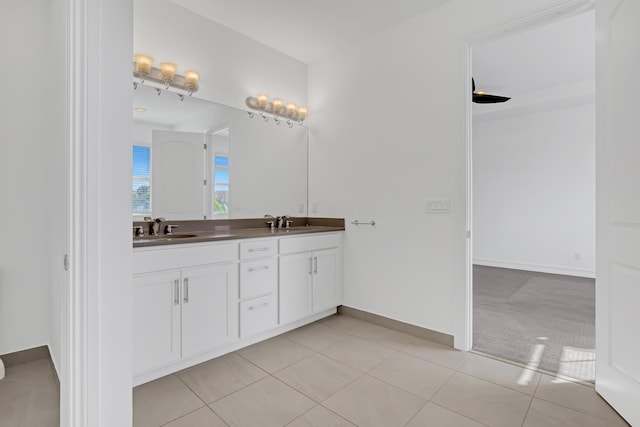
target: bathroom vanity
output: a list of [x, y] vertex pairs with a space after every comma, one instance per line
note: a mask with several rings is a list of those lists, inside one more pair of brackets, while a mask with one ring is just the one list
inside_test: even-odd
[[[335, 313], [342, 300], [342, 246], [344, 220], [296, 219], [303, 225], [286, 229], [270, 230], [263, 220], [226, 221], [223, 225], [218, 221], [179, 221], [170, 223], [180, 227], [181, 232], [168, 235], [134, 237], [133, 264], [133, 359], [134, 385], [141, 384], [285, 332]], [[215, 222], [216, 226], [202, 227]]]

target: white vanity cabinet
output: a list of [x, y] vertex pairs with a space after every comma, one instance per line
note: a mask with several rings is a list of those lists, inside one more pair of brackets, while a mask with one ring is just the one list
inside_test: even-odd
[[341, 232], [328, 232], [309, 234], [290, 234], [283, 230], [270, 236], [213, 242], [184, 243], [133, 248], [133, 384], [138, 385], [272, 337], [333, 314], [341, 303]]
[[156, 247], [134, 251], [133, 306], [133, 348], [134, 352], [133, 365], [134, 374], [140, 374], [222, 346], [238, 339], [237, 290], [238, 286], [237, 271], [237, 245], [233, 244], [199, 245], [177, 248]]
[[319, 312], [339, 306], [341, 298], [341, 283], [340, 279], [341, 263], [340, 247], [341, 239], [341, 234], [325, 234], [316, 236], [293, 237], [280, 240], [279, 251], [279, 324], [284, 324], [295, 321]]
[[277, 327], [277, 307], [278, 271], [277, 256], [277, 239], [272, 239], [240, 242], [240, 296], [239, 308], [240, 312], [240, 335], [242, 339]]

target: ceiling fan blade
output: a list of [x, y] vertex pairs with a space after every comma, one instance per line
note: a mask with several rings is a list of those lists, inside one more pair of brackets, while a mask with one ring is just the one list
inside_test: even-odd
[[478, 103], [486, 104], [495, 103], [502, 103], [507, 101], [511, 99], [510, 97], [506, 97], [502, 96], [486, 94], [479, 94], [473, 93], [473, 102]]
[[510, 97], [507, 97], [496, 95], [487, 94], [483, 92], [475, 93], [475, 82], [472, 76], [472, 99], [474, 103], [481, 103], [485, 104], [496, 103], [500, 103], [505, 102], [511, 99]]

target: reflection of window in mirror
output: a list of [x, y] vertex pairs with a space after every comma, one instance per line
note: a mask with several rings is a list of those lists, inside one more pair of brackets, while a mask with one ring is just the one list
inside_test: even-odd
[[213, 203], [213, 216], [216, 217], [224, 218], [228, 217], [229, 213], [229, 156], [221, 154], [214, 154], [213, 175], [213, 188], [214, 192]]
[[133, 158], [132, 201], [132, 207], [134, 216], [147, 216], [151, 214], [151, 148], [148, 146], [133, 145]]

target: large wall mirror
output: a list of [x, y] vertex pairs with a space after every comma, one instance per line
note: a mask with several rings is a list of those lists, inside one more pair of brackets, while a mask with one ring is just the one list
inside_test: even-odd
[[291, 129], [284, 123], [278, 126], [270, 120], [267, 124], [257, 115], [252, 119], [245, 111], [187, 96], [182, 101], [174, 92], [162, 91], [159, 96], [155, 88], [139, 84], [134, 94], [133, 183], [133, 218], [140, 221], [145, 216], [164, 217], [168, 220], [256, 218], [266, 214], [300, 216], [307, 216], [307, 166], [308, 144], [306, 127], [296, 125]]

